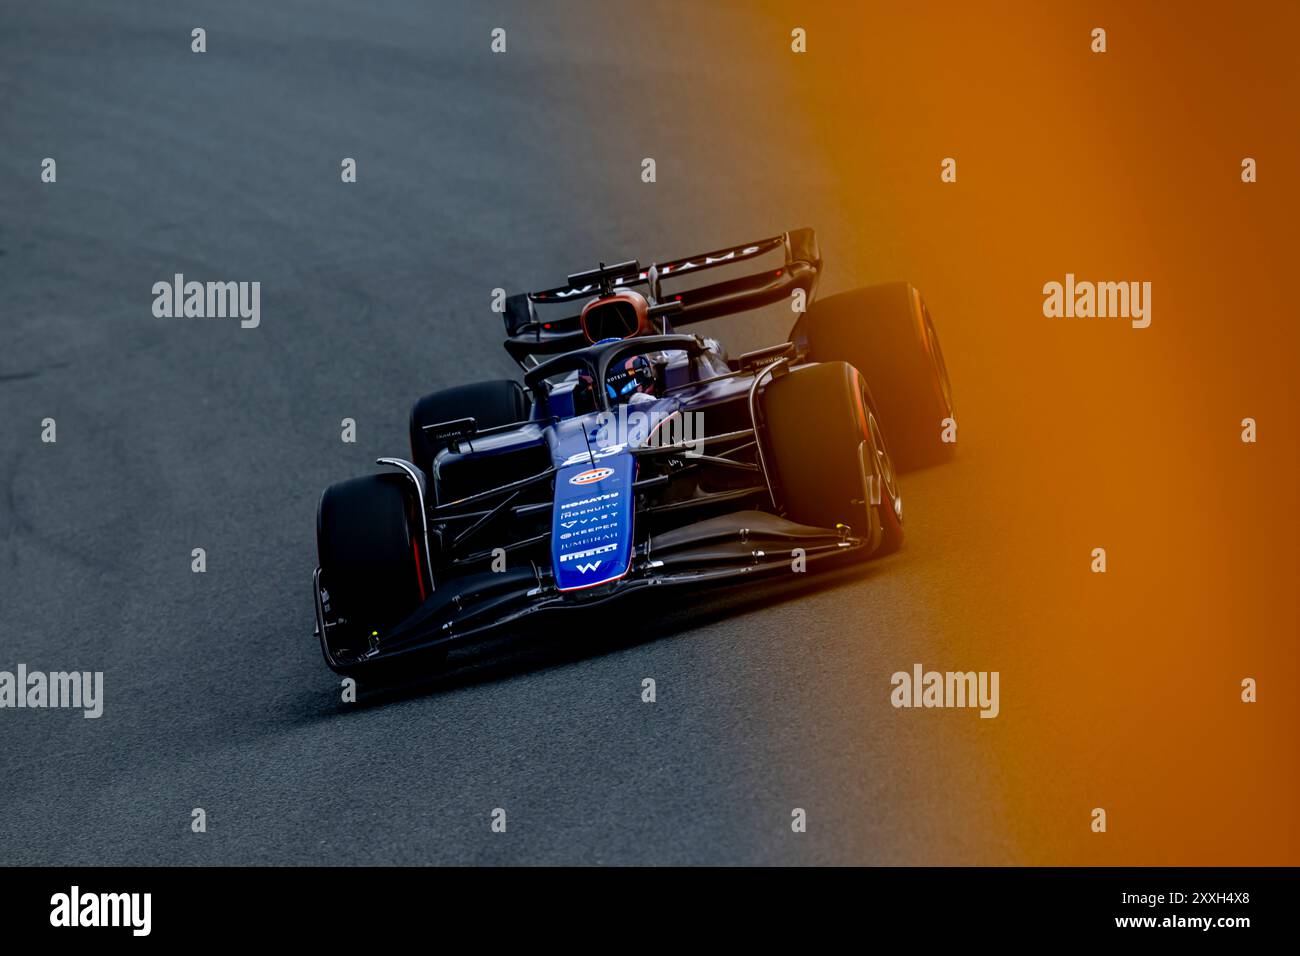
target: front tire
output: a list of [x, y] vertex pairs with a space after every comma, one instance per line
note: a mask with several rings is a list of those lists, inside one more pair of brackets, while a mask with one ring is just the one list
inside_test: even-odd
[[792, 329], [791, 340], [802, 345], [810, 359], [820, 362], [845, 362], [857, 368], [868, 382], [897, 467], [904, 471], [936, 464], [951, 457], [956, 444], [942, 439], [953, 414], [952, 391], [936, 332], [928, 310], [919, 293], [907, 282], [897, 282], [858, 289], [815, 301]]
[[317, 540], [322, 586], [328, 592], [331, 615], [339, 622], [330, 628], [330, 644], [335, 653], [354, 654], [367, 648], [372, 635], [383, 634], [415, 611], [427, 596], [428, 585], [419, 531], [419, 515], [409, 479], [403, 475], [378, 474], [330, 485], [321, 497], [318, 509]]
[[799, 523], [827, 529], [846, 524], [855, 536], [870, 540], [873, 554], [890, 553], [902, 545], [902, 506], [893, 463], [868, 387], [858, 371], [845, 363], [835, 362], [798, 368], [770, 382], [760, 396], [765, 433], [764, 460], [785, 517]]

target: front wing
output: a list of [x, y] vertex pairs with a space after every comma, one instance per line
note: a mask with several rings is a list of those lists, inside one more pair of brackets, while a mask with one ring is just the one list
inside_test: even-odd
[[440, 585], [416, 611], [388, 632], [372, 636], [368, 650], [343, 657], [332, 651], [327, 637], [331, 624], [326, 611], [327, 601], [318, 569], [314, 578], [316, 630], [326, 662], [335, 672], [350, 673], [424, 653], [462, 645], [555, 612], [584, 610], [657, 589], [740, 584], [794, 574], [867, 555], [871, 539], [853, 535], [850, 529], [829, 530], [800, 525], [764, 511], [742, 511], [709, 519], [653, 537], [636, 551], [629, 574], [600, 586], [579, 590], [560, 590], [552, 573], [531, 563], [497, 572], [483, 572], [456, 578]]

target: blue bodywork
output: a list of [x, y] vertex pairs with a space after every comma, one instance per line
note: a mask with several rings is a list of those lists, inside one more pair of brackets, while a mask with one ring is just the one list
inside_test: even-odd
[[556, 474], [552, 535], [552, 565], [557, 589], [562, 592], [583, 589], [619, 579], [628, 572], [632, 560], [635, 460], [624, 446], [609, 454], [586, 456], [581, 462], [561, 467]]

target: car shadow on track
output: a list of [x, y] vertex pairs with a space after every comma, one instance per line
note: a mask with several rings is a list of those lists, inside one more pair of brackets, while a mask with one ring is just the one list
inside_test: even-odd
[[[359, 682], [356, 703], [301, 708], [298, 723], [311, 723], [419, 697], [429, 696], [506, 679], [540, 669], [592, 658], [666, 638], [677, 638], [726, 619], [739, 619], [818, 592], [850, 587], [887, 570], [892, 559], [853, 564], [809, 575], [796, 575], [785, 581], [714, 588], [698, 592], [683, 591], [694, 599], [667, 612], [651, 597], [631, 596], [616, 605], [603, 605], [552, 619], [565, 622], [563, 639], [556, 639], [554, 625], [536, 624], [453, 651], [444, 667], [433, 673], [379, 685]], [[610, 606], [619, 608], [618, 627], [608, 627]]]

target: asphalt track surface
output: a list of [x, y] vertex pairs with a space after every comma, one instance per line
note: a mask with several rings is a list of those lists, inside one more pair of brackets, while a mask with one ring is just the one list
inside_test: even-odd
[[[65, 711], [0, 711], [0, 864], [525, 863], [1012, 863], [1018, 850], [977, 820], [1006, 812], [971, 738], [980, 720], [900, 720], [887, 701], [892, 670], [941, 657], [929, 603], [952, 572], [945, 555], [971, 547], [960, 488], [964, 462], [904, 479], [909, 541], [900, 555], [775, 598], [694, 596], [654, 617], [607, 612], [589, 624], [455, 655], [450, 673], [345, 704], [310, 632], [315, 503], [325, 484], [371, 470], [376, 456], [405, 453], [408, 404], [427, 390], [513, 372], [488, 303], [492, 288], [542, 287], [603, 258], [666, 258], [810, 224], [819, 229], [830, 266], [825, 289], [894, 277], [835, 273], [834, 242], [854, 229], [838, 220], [834, 193], [789, 138], [752, 116], [762, 94], [752, 57], [693, 48], [729, 35], [738, 50], [765, 25], [724, 12], [699, 13], [668, 55], [648, 49], [616, 11], [535, 5], [489, 11], [411, 3], [74, 4], [57, 1], [6, 5], [0, 30], [0, 534], [0, 669], [103, 670], [106, 713], [96, 721]], [[260, 280], [262, 323], [152, 317], [152, 284], [179, 272], [198, 280]], [[779, 311], [715, 325], [736, 352], [783, 338], [790, 321]], [[508, 26], [508, 54], [489, 54], [489, 30]], [[640, 183], [640, 158], [658, 156], [658, 184]], [[359, 183], [339, 183], [343, 156], [358, 158]], [[190, 53], [189, 30], [207, 28], [208, 54]], [[58, 183], [39, 183], [42, 157], [57, 158]], [[356, 444], [339, 441], [343, 417], [359, 423]], [[657, 680], [658, 703], [641, 703], [642, 678]], [[57, 419], [57, 443], [38, 440], [44, 417]], [[808, 833], [791, 832], [794, 807], [808, 811]], [[507, 833], [488, 828], [495, 807], [507, 809]], [[190, 832], [194, 807], [207, 811], [207, 833]], [[194, 547], [206, 549], [207, 573], [190, 571]], [[661, 17], [687, 17], [689, 7], [661, 7]]]

